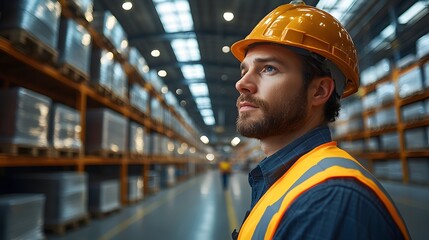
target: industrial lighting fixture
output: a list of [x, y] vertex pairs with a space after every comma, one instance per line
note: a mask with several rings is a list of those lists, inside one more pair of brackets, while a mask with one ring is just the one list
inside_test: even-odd
[[157, 74], [158, 74], [159, 77], [166, 77], [167, 76], [167, 72], [164, 70], [159, 70]]
[[215, 158], [214, 154], [210, 153], [209, 152], [206, 156], [206, 159], [210, 161], [213, 161]]
[[223, 13], [223, 17], [227, 22], [228, 20], [228, 22], [233, 20], [234, 18], [234, 14], [231, 12], [225, 12]]
[[241, 140], [239, 139], [241, 138], [235, 137], [231, 140], [231, 145], [235, 147], [236, 146], [240, 143]]
[[225, 53], [231, 52], [230, 51], [230, 47], [228, 46], [223, 46], [222, 48], [222, 52]]
[[160, 56], [160, 51], [156, 49], [155, 49], [151, 51], [151, 56], [154, 57], [155, 57], [155, 58]]
[[209, 142], [209, 140], [207, 136], [204, 135], [200, 137], [200, 139], [204, 144], [208, 144]]
[[131, 9], [132, 9], [133, 5], [131, 1], [126, 1], [122, 4], [122, 8], [127, 11]]
[[427, 1], [419, 1], [414, 4], [411, 7], [398, 17], [398, 22], [401, 24], [411, 24], [419, 19], [427, 13], [428, 11], [427, 5], [428, 5]]

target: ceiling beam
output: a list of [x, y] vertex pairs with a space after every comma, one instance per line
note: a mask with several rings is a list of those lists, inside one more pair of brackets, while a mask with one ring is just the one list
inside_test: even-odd
[[169, 33], [161, 32], [163, 33], [140, 34], [127, 37], [130, 44], [134, 44], [140, 41], [159, 41], [166, 40], [170, 41], [174, 39], [182, 38], [203, 37], [217, 37], [222, 36], [233, 39], [241, 39], [249, 33], [245, 32], [227, 32], [221, 33], [214, 31], [185, 31], [181, 32]]

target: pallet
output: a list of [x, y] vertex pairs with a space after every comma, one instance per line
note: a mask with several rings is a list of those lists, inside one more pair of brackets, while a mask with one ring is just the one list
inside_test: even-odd
[[52, 153], [51, 148], [47, 147], [36, 146], [20, 144], [5, 143], [1, 143], [0, 146], [0, 153], [3, 153], [14, 156], [23, 155], [28, 155], [36, 157], [42, 157], [40, 156], [46, 157], [50, 157]]
[[63, 235], [67, 230], [76, 229], [83, 226], [88, 224], [90, 220], [89, 215], [86, 213], [81, 216], [68, 220], [62, 223], [56, 224], [45, 224], [44, 227], [45, 231], [53, 233], [59, 235]]
[[89, 81], [88, 75], [83, 72], [77, 68], [67, 63], [61, 64], [58, 68], [61, 73], [61, 74], [74, 81], [80, 83]]
[[90, 213], [92, 218], [96, 219], [100, 219], [108, 217], [120, 211], [121, 208], [119, 207], [116, 208], [105, 212], [93, 211]]
[[105, 158], [115, 158], [120, 159], [124, 157], [125, 155], [125, 153], [123, 152], [113, 152], [109, 150], [99, 150], [94, 152], [94, 155], [99, 156]]
[[80, 155], [80, 150], [78, 149], [53, 149], [52, 152], [52, 157], [61, 158], [78, 158]]
[[113, 95], [113, 94], [112, 90], [107, 88], [107, 87], [100, 84], [99, 83], [89, 82], [89, 84], [95, 91], [103, 96], [110, 97]]
[[50, 64], [54, 64], [57, 62], [58, 54], [57, 50], [47, 45], [37, 38], [34, 35], [23, 29], [9, 29], [5, 30], [1, 30], [0, 35], [6, 39], [20, 51], [38, 60], [46, 62]]
[[119, 96], [115, 94], [112, 94], [111, 96], [111, 100], [117, 104], [123, 106], [129, 103], [128, 102], [126, 99], [126, 98]]

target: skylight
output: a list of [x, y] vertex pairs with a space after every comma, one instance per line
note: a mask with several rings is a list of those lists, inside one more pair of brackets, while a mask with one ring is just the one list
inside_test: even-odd
[[208, 94], [209, 94], [207, 85], [204, 83], [192, 83], [188, 85], [191, 92], [191, 94], [195, 97], [208, 96]]
[[[184, 32], [188, 33], [193, 31], [193, 22], [188, 0], [153, 0], [155, 7], [165, 31], [168, 33]], [[193, 83], [189, 84], [189, 88], [202, 117], [206, 125], [215, 125], [215, 120], [212, 108], [207, 85], [205, 82], [205, 75], [203, 66], [200, 64], [184, 64], [181, 68], [182, 73], [187, 82], [198, 80], [198, 83]], [[171, 40], [171, 46], [176, 57], [177, 61], [184, 63], [191, 62], [200, 61], [201, 59], [198, 43], [194, 34], [190, 33], [189, 38], [179, 38]]]
[[176, 57], [179, 62], [194, 61], [199, 61], [200, 59], [200, 54], [197, 40], [195, 38], [191, 38], [189, 39], [176, 39], [172, 40], [171, 45], [175, 54]]
[[339, 21], [343, 24], [341, 25], [346, 25], [348, 21], [353, 14], [353, 12], [364, 2], [361, 0], [320, 0], [316, 6], [318, 8], [330, 13], [332, 15]]
[[398, 17], [398, 22], [401, 24], [411, 24], [423, 16], [428, 12], [428, 3], [429, 1], [425, 0], [427, 1], [419, 1], [412, 5], [411, 7]]
[[196, 64], [192, 65], [185, 65], [181, 67], [182, 75], [183, 73], [184, 78], [189, 80], [196, 79], [204, 79], [205, 77], [203, 66], [200, 64]]
[[156, 1], [155, 7], [159, 15], [161, 21], [163, 25], [165, 31], [169, 33], [174, 32], [185, 31], [189, 31], [193, 30], [193, 23], [192, 18], [188, 1], [179, 0], [177, 1]]

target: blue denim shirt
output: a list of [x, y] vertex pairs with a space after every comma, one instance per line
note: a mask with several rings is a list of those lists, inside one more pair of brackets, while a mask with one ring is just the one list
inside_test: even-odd
[[[372, 191], [365, 186], [352, 179], [341, 178], [329, 180], [312, 188], [303, 194], [293, 202], [282, 219], [273, 238], [276, 239], [374, 239], [403, 239], [401, 232], [391, 217], [384, 205]], [[252, 188], [252, 194], [251, 209], [264, 193], [303, 155], [320, 145], [332, 141], [329, 126], [321, 126], [312, 130], [277, 152], [261, 161], [258, 166], [249, 173], [249, 182]]]

